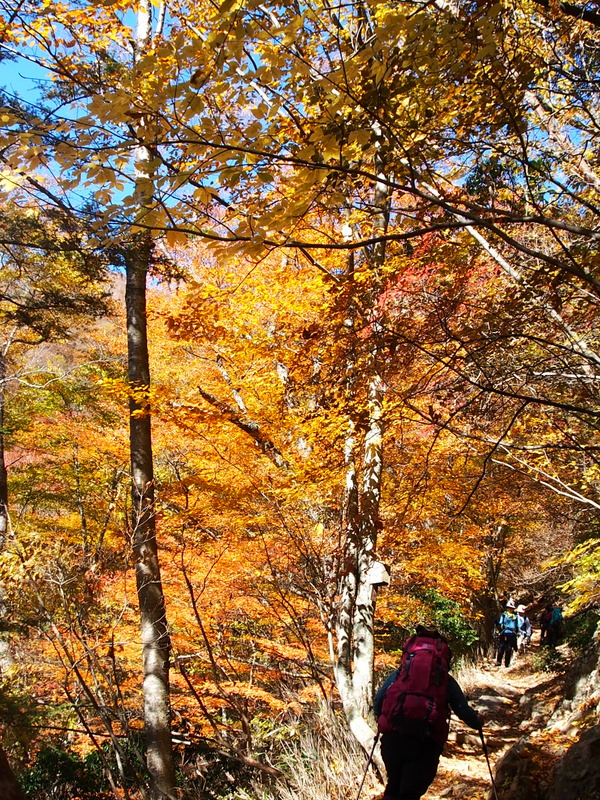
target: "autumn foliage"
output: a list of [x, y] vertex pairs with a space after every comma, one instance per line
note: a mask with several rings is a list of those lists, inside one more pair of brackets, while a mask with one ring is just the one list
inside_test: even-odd
[[[227, 796], [229, 770], [239, 769], [246, 786], [282, 778], [283, 740], [340, 711], [357, 742], [369, 752], [374, 733], [371, 705], [374, 683], [395, 661], [406, 632], [419, 620], [436, 625], [472, 658], [487, 647], [499, 601], [509, 593], [535, 604], [563, 595], [582, 614], [598, 606], [598, 293], [597, 221], [600, 184], [596, 150], [598, 22], [592, 12], [573, 18], [571, 4], [512, 3], [309, 3], [63, 2], [0, 2], [0, 56], [7, 67], [33, 66], [36, 90], [27, 95], [8, 81], [0, 96], [1, 173], [0, 244], [0, 484], [2, 623], [0, 718], [3, 744], [24, 768], [38, 763], [48, 742], [71, 753], [98, 793], [166, 799], [176, 789], [165, 742], [166, 785], [146, 756], [156, 745], [148, 715], [150, 638], [143, 618], [143, 588], [156, 589], [170, 707], [161, 720], [174, 746], [177, 780], [196, 787], [215, 775], [215, 796]], [[143, 326], [147, 323], [150, 378], [136, 371], [140, 352], [131, 288], [135, 276]], [[153, 475], [135, 494], [136, 459], [143, 449]], [[385, 562], [393, 576], [389, 587], [371, 585], [372, 563]], [[144, 587], [139, 570], [157, 542], [157, 570]], [[136, 423], [149, 426], [144, 446], [136, 440]]]

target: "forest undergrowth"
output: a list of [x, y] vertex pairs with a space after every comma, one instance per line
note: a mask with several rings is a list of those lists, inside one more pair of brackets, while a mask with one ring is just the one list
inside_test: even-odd
[[[464, 800], [489, 800], [493, 797], [490, 774], [490, 766], [499, 784], [504, 779], [497, 776], [496, 769], [504, 758], [526, 742], [527, 769], [538, 785], [546, 785], [555, 764], [579, 736], [578, 723], [570, 725], [558, 724], [551, 718], [565, 694], [566, 675], [573, 675], [577, 650], [565, 643], [553, 650], [540, 646], [536, 638], [526, 654], [515, 656], [509, 668], [497, 666], [493, 656], [462, 666], [454, 672], [469, 701], [485, 718], [484, 734], [489, 756], [489, 767], [478, 734], [453, 717], [449, 739], [441, 759], [437, 777], [425, 796], [426, 800], [441, 800], [448, 797]], [[365, 773], [367, 756], [349, 731], [343, 719], [329, 709], [315, 714], [312, 720], [296, 727], [290, 725], [271, 753], [271, 766], [280, 770], [282, 777], [275, 778], [250, 770], [206, 752], [207, 762], [197, 752], [195, 760], [186, 759], [191, 775], [203, 775], [201, 779], [182, 776], [179, 788], [182, 800], [321, 800], [358, 800], [361, 781], [365, 779], [359, 800], [382, 800], [383, 780], [372, 767]], [[35, 800], [71, 800], [76, 797], [105, 798], [108, 794], [94, 792], [90, 783], [83, 793], [75, 787], [84, 785], [64, 760], [56, 763], [53, 788], [48, 783], [48, 770], [41, 772], [37, 781], [31, 772], [23, 784], [28, 798]], [[501, 800], [512, 795], [499, 792]]]

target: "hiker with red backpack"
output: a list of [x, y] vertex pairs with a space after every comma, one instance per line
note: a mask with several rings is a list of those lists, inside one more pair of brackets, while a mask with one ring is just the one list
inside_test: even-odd
[[446, 640], [437, 632], [418, 626], [415, 635], [405, 641], [400, 667], [387, 678], [375, 697], [374, 710], [378, 720], [378, 730], [381, 735], [381, 753], [387, 772], [387, 782], [383, 800], [417, 800], [423, 796], [435, 777], [441, 753], [448, 736], [451, 710], [470, 727], [481, 732], [483, 727], [483, 719], [468, 703], [458, 683], [449, 674], [450, 651]]

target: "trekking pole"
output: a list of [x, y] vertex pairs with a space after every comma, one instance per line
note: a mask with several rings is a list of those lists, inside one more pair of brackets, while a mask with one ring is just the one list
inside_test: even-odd
[[373, 745], [367, 763], [362, 779], [356, 798], [356, 800], [359, 800], [367, 774], [368, 770], [373, 758], [376, 745], [379, 738], [379, 730], [375, 737]]
[[486, 746], [482, 727], [479, 730], [483, 750], [489, 770], [491, 782], [494, 794], [495, 800], [499, 800], [497, 790], [496, 784], [494, 779], [489, 757], [487, 745]]

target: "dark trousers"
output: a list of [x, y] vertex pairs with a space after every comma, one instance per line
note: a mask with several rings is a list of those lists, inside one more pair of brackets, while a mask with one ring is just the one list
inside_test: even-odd
[[500, 665], [504, 656], [505, 667], [508, 667], [511, 660], [513, 650], [516, 650], [517, 637], [515, 633], [509, 633], [505, 632], [500, 634], [497, 658], [497, 664]]
[[546, 644], [553, 648], [556, 647], [560, 639], [561, 633], [561, 625], [554, 625], [550, 624], [547, 631]]
[[435, 778], [442, 749], [442, 745], [430, 739], [421, 739], [394, 732], [382, 734], [381, 743], [381, 752], [387, 773], [387, 782], [383, 800], [419, 800], [426, 792], [429, 786]]

